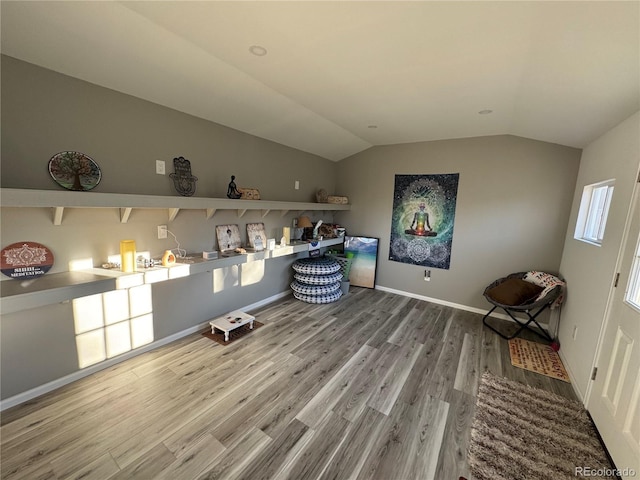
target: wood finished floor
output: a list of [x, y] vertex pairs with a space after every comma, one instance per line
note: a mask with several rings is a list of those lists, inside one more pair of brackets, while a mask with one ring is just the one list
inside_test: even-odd
[[507, 342], [483, 326], [480, 315], [379, 291], [353, 288], [349, 296], [335, 303], [321, 306], [302, 303], [290, 297], [252, 313], [265, 326], [227, 347], [196, 334], [124, 362], [7, 411], [1, 413], [1, 479], [146, 479], [197, 480], [211, 479], [306, 479], [457, 480], [460, 475], [470, 478], [466, 455], [479, 377], [486, 370], [575, 399], [571, 385], [516, 368], [510, 364]]

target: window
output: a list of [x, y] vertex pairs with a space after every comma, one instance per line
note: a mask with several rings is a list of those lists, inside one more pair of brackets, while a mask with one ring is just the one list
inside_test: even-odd
[[626, 299], [627, 302], [640, 311], [640, 237], [639, 237], [631, 270], [631, 274]]
[[611, 180], [603, 182], [585, 186], [583, 191], [574, 238], [599, 246], [600, 246], [604, 237], [606, 222], [614, 188], [615, 180]]

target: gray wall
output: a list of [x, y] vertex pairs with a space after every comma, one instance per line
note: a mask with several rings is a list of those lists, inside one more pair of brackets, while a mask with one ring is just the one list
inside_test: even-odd
[[[617, 260], [623, 236], [625, 223], [640, 165], [640, 112], [631, 117], [600, 137], [585, 148], [582, 157], [560, 269], [570, 288], [563, 310], [560, 325], [559, 336], [562, 346], [561, 353], [574, 379], [574, 385], [582, 396], [586, 395], [601, 327], [603, 323], [609, 295], [613, 282]], [[616, 180], [604, 237], [601, 248], [573, 238], [583, 189], [587, 185], [611, 179]], [[574, 326], [578, 329], [576, 339], [572, 338]]]
[[[258, 188], [263, 199], [306, 202], [315, 200], [315, 191], [321, 187], [332, 193], [334, 186], [336, 164], [332, 161], [247, 134], [121, 93], [101, 87], [2, 55], [2, 89], [1, 93], [2, 135], [2, 187], [44, 189], [60, 189], [47, 172], [48, 161], [56, 153], [66, 150], [80, 151], [92, 157], [101, 167], [103, 179], [93, 191], [161, 195], [177, 195], [169, 177], [155, 174], [155, 159], [165, 160], [168, 174], [173, 172], [172, 158], [182, 156], [190, 160], [193, 174], [199, 178], [195, 196], [225, 198], [230, 175], [235, 174], [238, 186]], [[294, 180], [300, 180], [300, 190], [294, 190]]]
[[[191, 161], [193, 172], [198, 178], [196, 196], [225, 198], [230, 175], [235, 173], [238, 185], [259, 188], [263, 199], [306, 202], [314, 200], [319, 187], [334, 191], [336, 167], [334, 162], [63, 75], [2, 55], [2, 138], [1, 187], [6, 188], [61, 189], [49, 176], [47, 165], [49, 158], [61, 150], [79, 150], [91, 156], [102, 167], [103, 179], [96, 192], [160, 195], [177, 195], [169, 177], [155, 174], [155, 159], [167, 161], [167, 173], [172, 172], [172, 157], [183, 156]], [[56, 260], [51, 274], [68, 270], [70, 261], [89, 258], [96, 267], [106, 261], [108, 255], [118, 253], [120, 239], [135, 239], [138, 251], [147, 251], [155, 257], [177, 246], [171, 235], [165, 240], [157, 240], [157, 225], [166, 224], [188, 252], [216, 249], [215, 225], [237, 223], [243, 233], [247, 222], [264, 222], [268, 237], [280, 239], [282, 226], [290, 226], [295, 212], [282, 217], [275, 211], [262, 218], [260, 212], [249, 211], [241, 218], [228, 211], [218, 212], [208, 221], [203, 211], [184, 210], [169, 224], [167, 210], [134, 210], [127, 224], [120, 224], [118, 209], [65, 209], [62, 226], [53, 226], [51, 208], [1, 208], [2, 246], [26, 240], [43, 243], [53, 251]], [[2, 316], [0, 321], [1, 397], [5, 399], [78, 371], [73, 318], [70, 303], [65, 303]], [[263, 281], [250, 284], [242, 281], [242, 271], [232, 267], [219, 274], [228, 278], [240, 277], [240, 282], [227, 284], [223, 295], [215, 291], [213, 274], [203, 274], [153, 285], [154, 333], [157, 340], [200, 324], [225, 312], [255, 303], [287, 290], [290, 279], [290, 266], [296, 257], [290, 256], [271, 260], [251, 268], [264, 268]], [[311, 218], [332, 221], [332, 215], [318, 212]], [[300, 190], [294, 190], [294, 180], [300, 180]]]
[[[485, 286], [500, 277], [513, 272], [534, 269], [558, 272], [580, 157], [580, 150], [512, 136], [495, 136], [375, 147], [338, 163], [338, 190], [349, 196], [353, 206], [351, 211], [337, 214], [337, 220], [347, 226], [348, 234], [366, 235], [380, 237], [377, 277], [378, 285], [485, 310], [489, 305], [482, 295]], [[388, 260], [395, 174], [436, 174], [441, 173], [460, 173], [450, 270], [432, 269], [432, 280], [428, 283], [423, 281], [424, 268]]]

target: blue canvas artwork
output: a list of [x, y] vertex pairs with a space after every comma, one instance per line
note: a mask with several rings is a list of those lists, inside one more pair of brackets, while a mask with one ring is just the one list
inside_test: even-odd
[[450, 265], [459, 175], [460, 174], [408, 175], [395, 175], [395, 182], [390, 244], [389, 260], [432, 268], [449, 269]]
[[358, 236], [346, 236], [344, 243], [344, 251], [346, 256], [353, 259], [350, 271], [349, 278], [351, 285], [369, 288], [375, 288], [375, 284], [377, 261], [377, 256], [379, 239], [375, 238]]

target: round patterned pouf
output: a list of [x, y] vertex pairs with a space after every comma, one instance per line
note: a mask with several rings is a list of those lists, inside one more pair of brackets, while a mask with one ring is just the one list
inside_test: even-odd
[[293, 263], [293, 268], [296, 272], [304, 274], [321, 275], [325, 275], [335, 273], [340, 270], [340, 266], [338, 262], [332, 258], [322, 257], [317, 258], [305, 258], [297, 260]]
[[301, 294], [297, 292], [293, 292], [294, 297], [298, 299], [307, 303], [324, 304], [331, 303], [336, 301], [342, 296], [342, 292], [340, 288], [334, 292], [327, 295], [309, 295]]
[[340, 282], [328, 284], [318, 285], [307, 284], [294, 280], [290, 285], [291, 289], [295, 292], [305, 295], [319, 296], [320, 295], [327, 295], [334, 292], [340, 288]]
[[316, 275], [310, 274], [294, 273], [294, 279], [301, 283], [313, 285], [324, 285], [333, 284], [337, 282], [340, 282], [343, 276], [340, 272], [330, 274], [326, 275]]
[[331, 303], [337, 300], [342, 296], [341, 285], [342, 274], [340, 272], [340, 265], [335, 259], [324, 257], [318, 258], [306, 258], [297, 260], [292, 266], [295, 272], [294, 276], [295, 280], [290, 285], [293, 291], [295, 298], [308, 303], [317, 303], [322, 304]]

